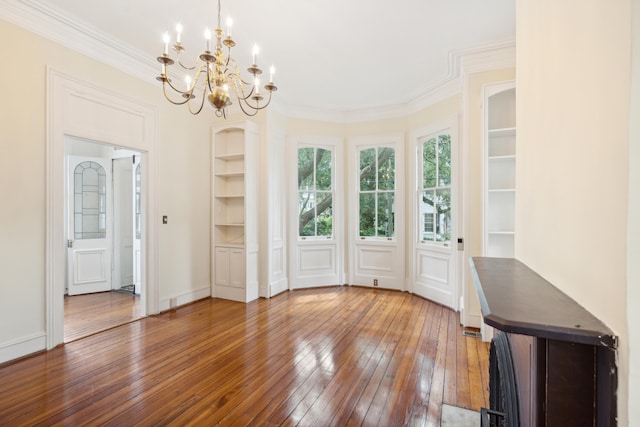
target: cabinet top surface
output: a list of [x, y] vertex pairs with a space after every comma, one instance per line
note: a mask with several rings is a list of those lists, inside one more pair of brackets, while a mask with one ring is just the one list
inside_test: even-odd
[[503, 331], [544, 338], [613, 348], [617, 347], [617, 338], [607, 326], [568, 296], [518, 260], [510, 258], [473, 257], [470, 261], [480, 301], [485, 323]]

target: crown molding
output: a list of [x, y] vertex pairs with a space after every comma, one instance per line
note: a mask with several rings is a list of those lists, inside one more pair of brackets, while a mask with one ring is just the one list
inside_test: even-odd
[[120, 70], [132, 76], [153, 84], [157, 83], [153, 77], [158, 75], [159, 65], [145, 54], [111, 37], [95, 28], [76, 21], [66, 16], [57, 9], [33, 0], [1, 0], [0, 5], [0, 18], [79, 53]]
[[420, 111], [428, 107], [462, 92], [462, 81], [464, 76], [475, 73], [504, 68], [515, 68], [515, 40], [509, 39], [488, 44], [478, 45], [470, 48], [450, 50], [447, 54], [448, 60], [448, 67], [447, 74], [439, 80], [426, 85], [421, 89], [416, 91], [415, 97], [393, 105], [380, 106], [355, 110], [330, 110], [305, 106], [287, 105], [279, 105], [278, 112], [291, 118], [301, 118], [343, 123], [350, 123], [404, 117]]
[[[325, 109], [308, 106], [288, 104], [274, 98], [273, 107], [278, 113], [291, 118], [299, 118], [341, 123], [351, 123], [404, 117], [422, 110], [438, 102], [463, 92], [461, 76], [494, 69], [515, 67], [515, 40], [505, 40], [499, 42], [481, 45], [463, 49], [455, 49], [447, 52], [448, 64], [447, 74], [437, 81], [431, 82], [416, 90], [415, 96], [396, 104], [376, 106], [354, 110]], [[54, 8], [34, 0], [0, 0], [0, 18], [82, 54], [113, 67], [153, 85], [160, 86], [153, 76], [158, 75], [159, 66], [154, 59], [124, 43], [117, 40], [95, 28], [73, 20]]]

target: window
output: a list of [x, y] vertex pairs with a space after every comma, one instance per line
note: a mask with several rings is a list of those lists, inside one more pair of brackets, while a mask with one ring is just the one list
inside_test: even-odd
[[394, 204], [395, 198], [395, 149], [388, 147], [377, 147], [359, 150], [359, 236], [364, 238], [371, 237], [391, 238], [395, 237], [395, 208]]
[[422, 227], [417, 228], [422, 232], [418, 237], [421, 242], [450, 242], [451, 236], [451, 136], [445, 132], [432, 137], [427, 137], [425, 141], [420, 145], [419, 154], [420, 163], [419, 168], [420, 173], [418, 193], [418, 204], [421, 210]]
[[85, 161], [76, 166], [74, 173], [74, 238], [78, 240], [87, 239], [106, 238], [106, 176], [104, 168], [100, 164], [90, 161]]
[[333, 237], [333, 231], [333, 152], [327, 149], [318, 147], [305, 147], [298, 148], [298, 208], [299, 218], [298, 229], [299, 237], [305, 238], [312, 237]]

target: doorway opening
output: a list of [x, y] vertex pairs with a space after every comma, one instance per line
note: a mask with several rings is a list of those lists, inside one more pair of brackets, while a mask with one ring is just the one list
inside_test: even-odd
[[142, 318], [145, 314], [143, 302], [145, 286], [142, 277], [142, 252], [143, 226], [141, 153], [74, 137], [65, 137], [65, 218], [65, 231], [67, 238], [67, 254], [66, 283], [64, 297], [64, 342], [68, 342]]

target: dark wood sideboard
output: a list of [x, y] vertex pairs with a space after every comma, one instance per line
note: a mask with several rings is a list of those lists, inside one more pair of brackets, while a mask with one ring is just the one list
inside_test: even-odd
[[508, 339], [516, 385], [518, 420], [508, 425], [528, 427], [533, 426], [617, 426], [616, 392], [617, 386], [617, 370], [615, 362], [617, 338], [607, 326], [568, 296], [518, 260], [510, 258], [473, 257], [470, 261], [485, 323], [505, 333]]

